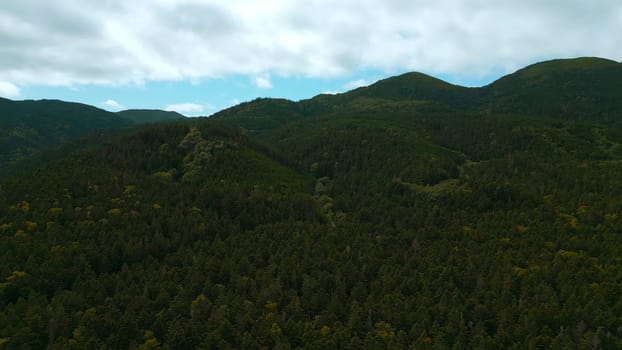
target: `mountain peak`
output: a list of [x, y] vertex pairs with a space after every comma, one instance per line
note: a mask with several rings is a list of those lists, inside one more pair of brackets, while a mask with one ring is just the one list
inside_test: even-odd
[[533, 115], [604, 121], [610, 121], [620, 116], [619, 97], [622, 93], [622, 88], [619, 83], [622, 79], [622, 64], [611, 60], [592, 57], [584, 57], [571, 59], [558, 59], [538, 63], [528, 66], [502, 78], [483, 88], [487, 102], [487, 110], [491, 112]]
[[[595, 57], [579, 57], [581, 58], [563, 59], [557, 59], [536, 63], [525, 67], [508, 76], [517, 76], [523, 79], [528, 79], [557, 74], [571, 73], [571, 72], [587, 74], [591, 74], [595, 72], [610, 69], [618, 70], [622, 69], [622, 64], [612, 60]], [[505, 79], [504, 77], [499, 80]]]
[[466, 89], [466, 88], [448, 83], [442, 80], [420, 72], [410, 72], [401, 75], [381, 80], [367, 87], [351, 91], [353, 93], [381, 98], [396, 99], [418, 99], [425, 100], [433, 96], [440, 94], [450, 93]]

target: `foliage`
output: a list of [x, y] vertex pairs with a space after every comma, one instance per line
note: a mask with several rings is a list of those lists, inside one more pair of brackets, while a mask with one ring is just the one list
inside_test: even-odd
[[233, 108], [214, 118], [146, 126], [3, 182], [0, 188], [0, 345], [1, 349], [43, 348], [58, 349], [107, 348], [149, 349], [220, 348], [258, 349], [265, 348], [425, 349], [622, 348], [622, 175], [622, 132], [608, 123], [533, 115], [459, 112], [438, 103], [363, 94], [349, 100], [326, 96], [299, 102], [263, 99]]
[[92, 106], [55, 100], [37, 100], [13, 101], [0, 98], [0, 178], [15, 174], [38, 167], [50, 160], [60, 158], [69, 154], [76, 148], [82, 149], [86, 146], [98, 144], [122, 132], [126, 128], [132, 125], [168, 121], [182, 121], [186, 118], [177, 113], [154, 110], [129, 110], [116, 113], [107, 112]]
[[179, 121], [186, 119], [186, 117], [176, 112], [172, 111], [167, 111], [147, 109], [131, 109], [118, 112], [116, 114], [137, 124], [146, 124], [162, 122]]
[[3, 170], [13, 163], [33, 156], [64, 141], [72, 139], [97, 129], [118, 128], [129, 125], [130, 122], [112, 113], [104, 111], [94, 107], [81, 104], [52, 100], [26, 101], [13, 101], [5, 99], [0, 99], [0, 170], [0, 175], [4, 175]]

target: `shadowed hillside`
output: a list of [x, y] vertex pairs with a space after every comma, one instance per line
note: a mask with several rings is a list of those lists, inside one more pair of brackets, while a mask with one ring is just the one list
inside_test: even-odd
[[[18, 162], [23, 161], [59, 144], [98, 129], [108, 129], [125, 127], [133, 123], [115, 114], [87, 105], [54, 100], [22, 101], [13, 101], [0, 98], [0, 168], [5, 169]], [[0, 176], [4, 175], [2, 170], [0, 170]]]
[[23, 169], [32, 168], [44, 163], [49, 159], [53, 159], [68, 154], [73, 150], [100, 142], [104, 135], [108, 138], [118, 133], [120, 129], [139, 124], [152, 123], [166, 121], [180, 121], [186, 118], [175, 112], [168, 112], [157, 110], [129, 110], [116, 113], [112, 113], [89, 105], [53, 100], [36, 100], [14, 101], [6, 99], [0, 99], [0, 178], [19, 172]]
[[161, 122], [166, 121], [180, 121], [186, 119], [186, 117], [176, 112], [170, 111], [157, 110], [149, 109], [131, 109], [117, 112], [118, 115], [126, 119], [128, 119], [137, 124], [144, 124]]

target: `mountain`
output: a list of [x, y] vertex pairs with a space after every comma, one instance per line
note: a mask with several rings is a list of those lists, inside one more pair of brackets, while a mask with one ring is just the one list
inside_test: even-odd
[[267, 98], [259, 98], [252, 101], [239, 104], [216, 113], [212, 118], [221, 120], [225, 123], [234, 126], [241, 127], [248, 131], [255, 133], [273, 129], [285, 124], [303, 117], [302, 111], [299, 104], [285, 99]]
[[484, 104], [480, 109], [485, 110], [489, 113], [513, 113], [563, 118], [578, 120], [586, 120], [610, 122], [619, 122], [622, 117], [622, 84], [622, 63], [598, 58], [580, 58], [574, 59], [553, 60], [532, 65], [502, 78], [483, 88]]
[[342, 98], [353, 99], [364, 97], [380, 99], [399, 100], [433, 101], [458, 109], [468, 109], [474, 104], [478, 103], [478, 98], [477, 89], [469, 88], [451, 84], [436, 78], [417, 72], [413, 72], [381, 80], [367, 87], [360, 88], [346, 93]]
[[279, 99], [260, 99], [235, 106], [215, 114], [212, 118], [221, 119], [226, 123], [240, 126], [254, 133], [260, 133], [303, 118], [348, 113], [358, 110], [364, 112], [385, 108], [387, 113], [416, 108], [423, 103], [434, 104], [434, 108], [475, 115], [517, 115], [579, 121], [612, 123], [620, 125], [622, 121], [622, 101], [618, 98], [622, 93], [622, 86], [617, 82], [622, 81], [622, 63], [598, 58], [578, 58], [553, 60], [534, 64], [502, 78], [484, 87], [470, 88], [454, 85], [421, 73], [413, 72], [381, 80], [369, 86], [338, 94], [324, 94], [305, 100], [295, 102]]
[[[622, 263], [622, 129], [597, 115], [583, 116], [539, 114], [536, 108], [512, 111], [501, 86], [523, 86], [511, 80], [476, 89], [459, 88], [420, 74], [409, 74], [341, 95], [323, 95], [299, 102], [262, 98], [227, 109], [212, 117], [137, 127], [20, 176], [0, 181], [0, 345], [3, 349], [38, 348], [180, 348], [312, 348], [375, 349], [622, 348], [620, 278]], [[554, 71], [560, 62], [536, 67], [536, 76]], [[490, 105], [492, 86], [498, 87], [498, 103]], [[478, 96], [469, 105], [461, 94]]]
[[128, 110], [117, 112], [118, 115], [126, 119], [128, 119], [137, 124], [144, 124], [161, 122], [166, 121], [181, 121], [187, 118], [183, 115], [173, 111], [168, 111], [149, 109], [132, 109]]
[[36, 100], [14, 101], [0, 98], [0, 178], [5, 177], [32, 168], [81, 148], [98, 143], [119, 133], [120, 129], [142, 124], [170, 121], [180, 121], [187, 118], [178, 113], [159, 110], [129, 110], [113, 113], [89, 105], [53, 100]]
[[622, 94], [622, 64], [614, 61], [598, 58], [577, 58], [552, 60], [531, 65], [481, 88], [468, 88], [452, 85], [437, 79], [418, 73], [411, 73], [379, 81], [369, 87], [353, 91], [345, 94], [353, 97], [364, 96], [371, 96], [389, 99], [433, 101], [461, 111], [491, 114], [517, 114], [581, 120], [610, 122], [619, 121], [622, 116], [622, 104], [619, 98]]
[[14, 101], [0, 98], [0, 176], [5, 176], [4, 172], [14, 164], [26, 160], [60, 144], [99, 129], [117, 129], [131, 125], [131, 122], [115, 114], [84, 104], [67, 102], [56, 100], [36, 100]]

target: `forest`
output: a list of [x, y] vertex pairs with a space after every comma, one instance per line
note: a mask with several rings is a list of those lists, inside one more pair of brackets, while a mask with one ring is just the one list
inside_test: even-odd
[[259, 99], [238, 105], [207, 118], [162, 122], [110, 130], [86, 145], [63, 146], [35, 164], [13, 168], [0, 183], [0, 349], [622, 349], [622, 101], [620, 97], [621, 64], [595, 59], [553, 61], [531, 66], [483, 88], [462, 88], [416, 73], [395, 77], [344, 94], [319, 96], [296, 102], [278, 99]]

